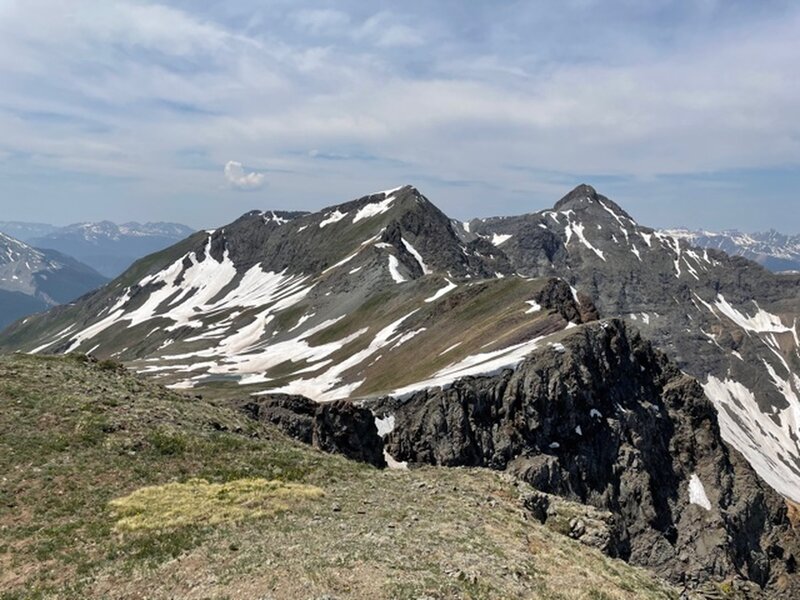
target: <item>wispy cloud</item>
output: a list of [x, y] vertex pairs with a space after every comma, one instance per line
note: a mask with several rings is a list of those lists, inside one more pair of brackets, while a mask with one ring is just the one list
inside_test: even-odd
[[290, 18], [300, 30], [314, 34], [319, 34], [340, 33], [350, 25], [351, 21], [349, 15], [341, 11], [330, 9], [301, 9], [291, 14]]
[[423, 45], [424, 39], [419, 27], [416, 28], [406, 24], [395, 14], [387, 12], [381, 12], [370, 17], [353, 33], [357, 39], [367, 39], [379, 46], [393, 48], [414, 47]]

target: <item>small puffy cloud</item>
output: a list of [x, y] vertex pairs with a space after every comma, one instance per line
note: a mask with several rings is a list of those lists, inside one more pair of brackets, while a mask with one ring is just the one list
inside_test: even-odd
[[242, 163], [235, 161], [228, 161], [224, 168], [224, 174], [225, 178], [231, 186], [241, 190], [253, 190], [262, 187], [265, 181], [265, 174], [255, 172], [245, 173]]

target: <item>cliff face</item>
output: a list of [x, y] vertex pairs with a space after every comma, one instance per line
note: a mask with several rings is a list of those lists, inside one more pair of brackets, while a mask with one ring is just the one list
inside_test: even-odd
[[397, 460], [428, 464], [485, 466], [508, 470], [540, 490], [609, 511], [620, 517], [620, 528], [613, 552], [635, 564], [646, 566], [673, 581], [693, 584], [735, 578], [747, 579], [763, 588], [770, 597], [794, 597], [800, 590], [793, 574], [799, 554], [797, 537], [788, 521], [786, 503], [759, 479], [743, 458], [722, 441], [715, 412], [700, 386], [622, 321], [613, 320], [577, 327], [562, 340], [532, 354], [517, 368], [493, 376], [464, 378], [447, 389], [427, 389], [404, 400], [384, 399], [376, 413], [394, 417], [394, 430], [386, 437], [386, 450]]
[[336, 401], [329, 403], [318, 403], [302, 396], [281, 394], [259, 396], [248, 401], [240, 407], [251, 417], [259, 421], [272, 424], [291, 437], [326, 452], [340, 454], [350, 459], [368, 463], [381, 468], [387, 466], [383, 453], [383, 443], [378, 434], [374, 419], [369, 411], [346, 401]]

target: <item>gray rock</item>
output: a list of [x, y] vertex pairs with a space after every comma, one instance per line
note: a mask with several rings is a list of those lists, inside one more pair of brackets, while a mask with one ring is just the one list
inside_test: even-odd
[[368, 463], [383, 469], [386, 463], [383, 453], [383, 442], [378, 434], [372, 413], [347, 401], [338, 401], [322, 404], [317, 403], [302, 396], [279, 394], [273, 394], [258, 397], [244, 404], [243, 409], [255, 419], [271, 423], [293, 438], [329, 453], [341, 454], [351, 459]]

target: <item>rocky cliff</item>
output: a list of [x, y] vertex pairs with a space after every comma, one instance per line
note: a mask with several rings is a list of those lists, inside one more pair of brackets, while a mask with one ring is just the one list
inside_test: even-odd
[[493, 376], [464, 378], [447, 389], [429, 389], [403, 400], [383, 399], [375, 412], [393, 419], [394, 427], [386, 439], [386, 449], [396, 460], [451, 466], [485, 466], [507, 470], [542, 491], [608, 511], [620, 520], [609, 551], [670, 579], [694, 587], [705, 582], [739, 578], [758, 586], [756, 594], [788, 599], [800, 592], [794, 573], [800, 546], [788, 519], [786, 503], [757, 477], [744, 459], [722, 441], [714, 409], [696, 380], [686, 375], [629, 326], [617, 319], [578, 327], [560, 341], [534, 353], [517, 368]]

